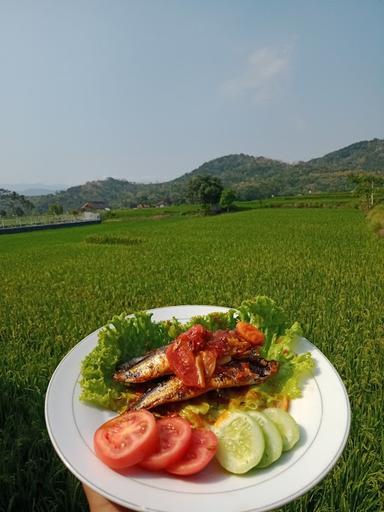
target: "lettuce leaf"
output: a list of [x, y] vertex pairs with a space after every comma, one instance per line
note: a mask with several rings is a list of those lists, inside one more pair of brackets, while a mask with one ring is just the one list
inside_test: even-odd
[[205, 316], [195, 316], [184, 326], [183, 330], [189, 329], [192, 325], [200, 324], [207, 328], [207, 329], [211, 331], [231, 329], [235, 328], [237, 322], [238, 312], [232, 309], [225, 313], [216, 312], [218, 313], [212, 313]]
[[124, 314], [115, 317], [100, 331], [97, 345], [84, 359], [81, 366], [81, 378], [80, 382], [81, 390], [80, 399], [91, 404], [116, 411], [120, 410], [135, 394], [121, 384], [115, 382], [112, 378], [117, 365], [121, 363], [167, 343], [172, 340], [166, 323], [156, 323], [151, 320], [151, 314], [140, 312], [129, 318]]
[[301, 325], [296, 321], [290, 328], [284, 311], [270, 297], [260, 296], [251, 301], [244, 301], [239, 308], [241, 320], [247, 321], [258, 327], [264, 332], [266, 339], [260, 351], [262, 357], [268, 360], [277, 360], [280, 364], [279, 372], [263, 384], [251, 387], [260, 392], [259, 399], [264, 393], [274, 400], [284, 397], [290, 399], [298, 398], [301, 394], [301, 389], [306, 378], [311, 376], [315, 365], [310, 353], [306, 353], [297, 355], [295, 351], [297, 343], [302, 334]]
[[278, 373], [264, 383], [258, 386], [260, 390], [271, 395], [283, 395], [290, 399], [298, 398], [301, 394], [301, 389], [305, 379], [311, 376], [315, 365], [310, 353], [309, 352], [300, 354], [295, 354], [295, 346], [297, 341], [301, 335], [301, 330], [300, 326], [296, 321], [291, 328], [287, 329], [284, 335], [279, 338], [272, 344], [268, 353], [268, 359], [275, 359], [279, 361], [280, 365]]
[[260, 329], [265, 334], [265, 341], [261, 351], [261, 356], [268, 359], [272, 359], [269, 355], [269, 351], [272, 344], [275, 343], [278, 337], [284, 334], [285, 330], [287, 327], [287, 321], [284, 311], [271, 298], [264, 296], [259, 296], [252, 300], [244, 301], [238, 309], [239, 313], [239, 319], [251, 323]]
[[301, 396], [301, 389], [306, 378], [311, 376], [315, 365], [310, 353], [296, 354], [295, 350], [298, 340], [302, 335], [302, 331], [299, 323], [295, 322], [290, 328], [285, 329], [284, 335], [274, 336], [266, 355], [266, 359], [279, 361], [280, 365], [278, 373], [264, 383], [256, 387], [261, 391], [274, 396], [282, 395], [289, 399], [294, 399]]

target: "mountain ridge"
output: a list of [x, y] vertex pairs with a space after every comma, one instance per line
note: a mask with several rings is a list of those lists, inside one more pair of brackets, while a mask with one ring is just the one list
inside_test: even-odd
[[219, 177], [225, 187], [233, 188], [238, 198], [243, 200], [260, 199], [274, 195], [293, 195], [311, 192], [337, 192], [351, 190], [353, 187], [347, 176], [353, 171], [362, 171], [384, 173], [384, 139], [375, 139], [357, 142], [313, 159], [291, 163], [262, 156], [255, 156], [242, 153], [224, 155], [208, 161], [174, 179], [159, 183], [141, 183], [109, 177], [104, 180], [89, 181], [82, 185], [74, 186], [57, 193], [31, 198], [40, 211], [45, 211], [52, 202], [62, 204], [65, 210], [78, 208], [87, 201], [104, 201], [112, 207], [131, 207], [140, 204], [178, 203], [186, 201], [186, 187], [189, 180], [196, 175], [210, 175]]

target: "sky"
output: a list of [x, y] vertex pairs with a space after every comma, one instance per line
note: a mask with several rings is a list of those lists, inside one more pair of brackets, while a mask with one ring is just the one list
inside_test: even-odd
[[214, 158], [235, 153], [269, 157], [291, 162], [317, 157], [357, 141], [384, 137], [384, 0], [353, 1], [269, 0], [0, 0], [0, 184], [35, 183], [71, 185], [112, 177], [139, 182], [161, 182], [177, 177]]

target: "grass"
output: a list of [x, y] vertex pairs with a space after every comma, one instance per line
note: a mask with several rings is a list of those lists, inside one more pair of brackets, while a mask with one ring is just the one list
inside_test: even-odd
[[[211, 217], [204, 217], [175, 214], [164, 217], [161, 221], [123, 216], [100, 225], [2, 236], [0, 242], [0, 341], [1, 345], [0, 446], [1, 451], [0, 488], [0, 511], [70, 511], [87, 510], [79, 484], [58, 459], [49, 441], [44, 422], [44, 395], [50, 376], [61, 359], [76, 343], [117, 313], [177, 304], [210, 304], [235, 306], [245, 299], [261, 294], [270, 296], [283, 306], [291, 319], [300, 321], [306, 336], [320, 348], [336, 367], [345, 383], [351, 400], [352, 416], [351, 434], [342, 457], [330, 474], [309, 493], [279, 510], [287, 512], [377, 512], [383, 509], [383, 483], [382, 404], [384, 400], [382, 383], [384, 326], [384, 244], [368, 228], [364, 216], [355, 209], [259, 209]], [[107, 239], [143, 239], [145, 243], [135, 245], [83, 243], [91, 236]]]
[[109, 216], [109, 220], [116, 220], [123, 221], [137, 219], [141, 220], [145, 218], [153, 220], [165, 218], [171, 216], [180, 216], [196, 214], [200, 214], [201, 212], [199, 205], [184, 204], [182, 205], [174, 205], [166, 207], [132, 208], [119, 209], [113, 210]]
[[143, 240], [139, 238], [134, 238], [127, 236], [115, 234], [107, 234], [101, 235], [93, 234], [95, 235], [90, 235], [85, 238], [85, 242], [89, 244], [99, 244], [114, 245], [118, 244], [123, 245], [135, 245], [139, 244], [143, 242]]
[[281, 196], [272, 197], [267, 199], [248, 201], [244, 201], [237, 203], [239, 209], [268, 208], [351, 208], [357, 208], [359, 205], [359, 198], [351, 193], [349, 192], [341, 192], [339, 193], [316, 193], [304, 195], [291, 196], [287, 197]]
[[384, 237], [384, 203], [381, 203], [368, 211], [367, 215], [367, 219], [370, 227], [378, 236]]

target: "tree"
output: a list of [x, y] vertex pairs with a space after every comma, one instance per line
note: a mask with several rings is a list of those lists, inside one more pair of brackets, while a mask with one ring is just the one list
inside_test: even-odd
[[228, 211], [231, 209], [236, 198], [235, 192], [231, 189], [224, 189], [221, 194], [220, 199], [220, 206]]
[[136, 199], [137, 203], [135, 204], [148, 204], [149, 200], [148, 193], [144, 191], [138, 191], [136, 195]]
[[123, 207], [126, 207], [131, 208], [137, 205], [138, 201], [136, 200], [135, 195], [131, 192], [127, 192], [122, 196], [122, 200], [121, 203]]
[[375, 204], [375, 194], [377, 194], [378, 188], [384, 186], [384, 177], [377, 174], [361, 173], [351, 173], [348, 177], [349, 179], [355, 186], [354, 192], [358, 195], [362, 197], [363, 201], [363, 206], [368, 208], [372, 208]]
[[21, 217], [25, 215], [25, 213], [23, 209], [19, 206], [16, 206], [14, 209], [14, 213], [17, 217]]
[[207, 176], [195, 176], [188, 182], [187, 195], [191, 202], [197, 203], [201, 204], [206, 211], [212, 208], [219, 203], [223, 188], [221, 181], [217, 177]]
[[48, 210], [48, 214], [53, 215], [61, 215], [63, 212], [63, 206], [57, 203], [54, 203], [50, 205]]
[[21, 216], [31, 212], [33, 210], [34, 206], [26, 197], [15, 192], [4, 189], [0, 189], [0, 207], [3, 212], [7, 215], [12, 215]]

